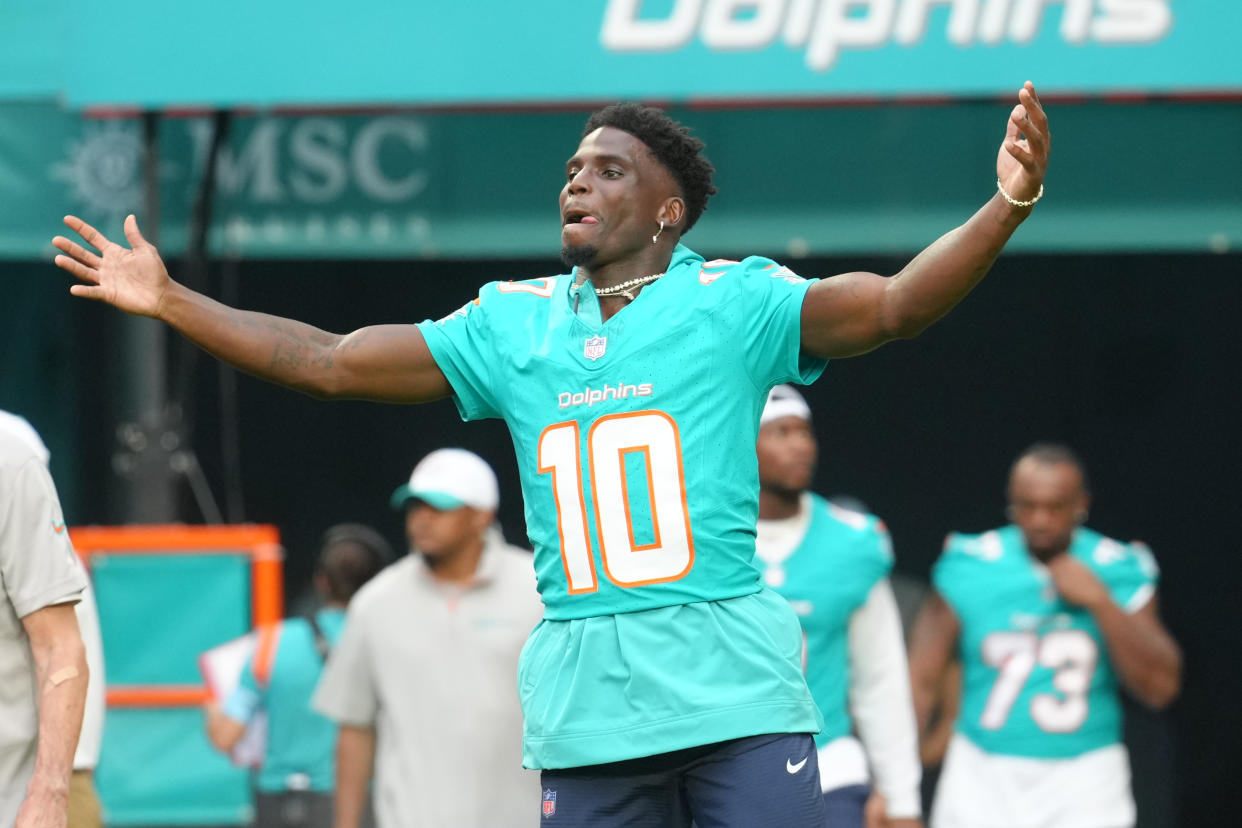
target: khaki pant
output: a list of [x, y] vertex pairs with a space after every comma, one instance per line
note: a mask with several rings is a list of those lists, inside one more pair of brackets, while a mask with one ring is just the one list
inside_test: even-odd
[[102, 828], [101, 804], [94, 786], [92, 770], [75, 770], [71, 777], [68, 800], [68, 828]]

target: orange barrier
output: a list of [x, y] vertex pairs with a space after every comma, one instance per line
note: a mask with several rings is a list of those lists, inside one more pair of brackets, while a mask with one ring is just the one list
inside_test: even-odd
[[[235, 525], [213, 526], [168, 524], [107, 527], [95, 526], [69, 528], [70, 538], [79, 556], [89, 569], [95, 554], [172, 555], [249, 554], [251, 561], [251, 624], [255, 628], [281, 621], [283, 614], [283, 553], [277, 528], [270, 525]], [[200, 706], [211, 698], [209, 690], [201, 685], [108, 686], [106, 696], [108, 707], [151, 708]]]
[[188, 685], [184, 686], [112, 686], [106, 690], [106, 703], [110, 707], [149, 708], [172, 707], [198, 707], [209, 701], [211, 697], [210, 691], [204, 686]]

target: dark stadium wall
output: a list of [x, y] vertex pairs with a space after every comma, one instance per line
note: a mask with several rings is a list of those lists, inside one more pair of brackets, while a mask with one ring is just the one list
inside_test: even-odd
[[70, 300], [67, 284], [48, 263], [0, 261], [0, 408], [21, 414], [36, 424], [51, 452], [51, 468], [67, 510], [77, 499], [77, 487], [81, 476], [80, 415], [84, 394], [101, 392], [101, 386], [91, 382], [83, 368], [82, 354], [93, 349], [89, 339], [103, 330], [102, 316]]
[[[1143, 827], [1220, 823], [1236, 737], [1242, 734], [1236, 652], [1237, 612], [1233, 596], [1242, 571], [1228, 531], [1238, 496], [1240, 414], [1234, 317], [1242, 304], [1242, 254], [1211, 256], [1006, 256], [963, 305], [915, 341], [894, 343], [866, 356], [834, 363], [808, 391], [822, 448], [817, 490], [855, 495], [886, 520], [894, 536], [899, 572], [924, 580], [948, 530], [977, 531], [1003, 523], [1005, 476], [1015, 454], [1035, 440], [1063, 440], [1082, 452], [1095, 489], [1089, 524], [1108, 535], [1150, 543], [1162, 566], [1162, 612], [1185, 651], [1185, 692], [1167, 717], [1134, 716], [1132, 746]], [[332, 522], [360, 520], [374, 525], [402, 547], [401, 519], [387, 508], [387, 498], [423, 454], [442, 445], [460, 445], [481, 453], [496, 469], [502, 485], [501, 521], [510, 540], [524, 543], [522, 505], [508, 432], [500, 422], [462, 423], [449, 400], [417, 408], [352, 402], [324, 403], [243, 376], [236, 379], [245, 520], [279, 525], [288, 549], [286, 582], [292, 606], [304, 594], [317, 536]], [[115, 365], [116, 313], [70, 300], [50, 265], [6, 266], [0, 406], [41, 412], [76, 523], [109, 522], [116, 513], [106, 494], [118, 487], [110, 469], [113, 424], [107, 415], [125, 367]], [[238, 264], [237, 301], [242, 307], [289, 315], [338, 332], [369, 323], [415, 321], [450, 313], [494, 277], [525, 278], [558, 271], [556, 262], [247, 262]], [[218, 501], [225, 503], [220, 431], [231, 414], [222, 409], [221, 373], [213, 361], [200, 357], [192, 368], [194, 444]], [[890, 273], [902, 264], [894, 259], [809, 259], [793, 263], [805, 276], [865, 268]], [[15, 295], [40, 309], [38, 323], [6, 300]], [[194, 499], [182, 493], [183, 519], [201, 520]], [[210, 290], [226, 291], [217, 272]]]

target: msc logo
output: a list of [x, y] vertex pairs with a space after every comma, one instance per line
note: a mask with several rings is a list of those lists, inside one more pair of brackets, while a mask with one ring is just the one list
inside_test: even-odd
[[1059, 34], [1066, 43], [1142, 44], [1162, 40], [1172, 28], [1171, 0], [910, 0], [675, 0], [665, 17], [640, 16], [643, 0], [609, 0], [600, 36], [604, 48], [618, 52], [675, 52], [688, 46], [696, 35], [711, 51], [761, 51], [780, 41], [791, 49], [806, 49], [806, 66], [818, 72], [830, 69], [843, 49], [873, 49], [891, 43], [911, 47], [926, 39], [933, 7], [948, 7], [947, 40], [956, 46], [1030, 43], [1038, 34], [1050, 6], [1061, 6]]
[[65, 181], [72, 187], [74, 199], [90, 212], [105, 215], [112, 219], [137, 210], [141, 203], [141, 164], [142, 138], [136, 125], [124, 122], [110, 121], [98, 127], [91, 125], [84, 129], [81, 139], [69, 149], [69, 158], [51, 168], [51, 176]]

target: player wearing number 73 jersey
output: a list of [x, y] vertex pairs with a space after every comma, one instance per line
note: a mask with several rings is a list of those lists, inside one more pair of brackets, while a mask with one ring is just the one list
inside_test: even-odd
[[1120, 684], [1152, 708], [1167, 705], [1176, 694], [1180, 675], [1180, 653], [1155, 613], [1157, 567], [1142, 544], [1123, 544], [1079, 525], [1086, 517], [1087, 489], [1080, 461], [1063, 445], [1039, 444], [1022, 455], [1012, 470], [1009, 493], [1011, 525], [977, 535], [951, 534], [933, 572], [934, 595], [920, 613], [913, 632], [910, 657], [916, 709], [924, 725], [934, 703], [931, 694], [955, 644], [963, 665], [961, 709], [932, 807], [931, 828], [969, 828], [1004, 825], [1013, 828], [1117, 828], [1135, 824], [1128, 758], [1121, 741], [1122, 715], [1118, 694]]

